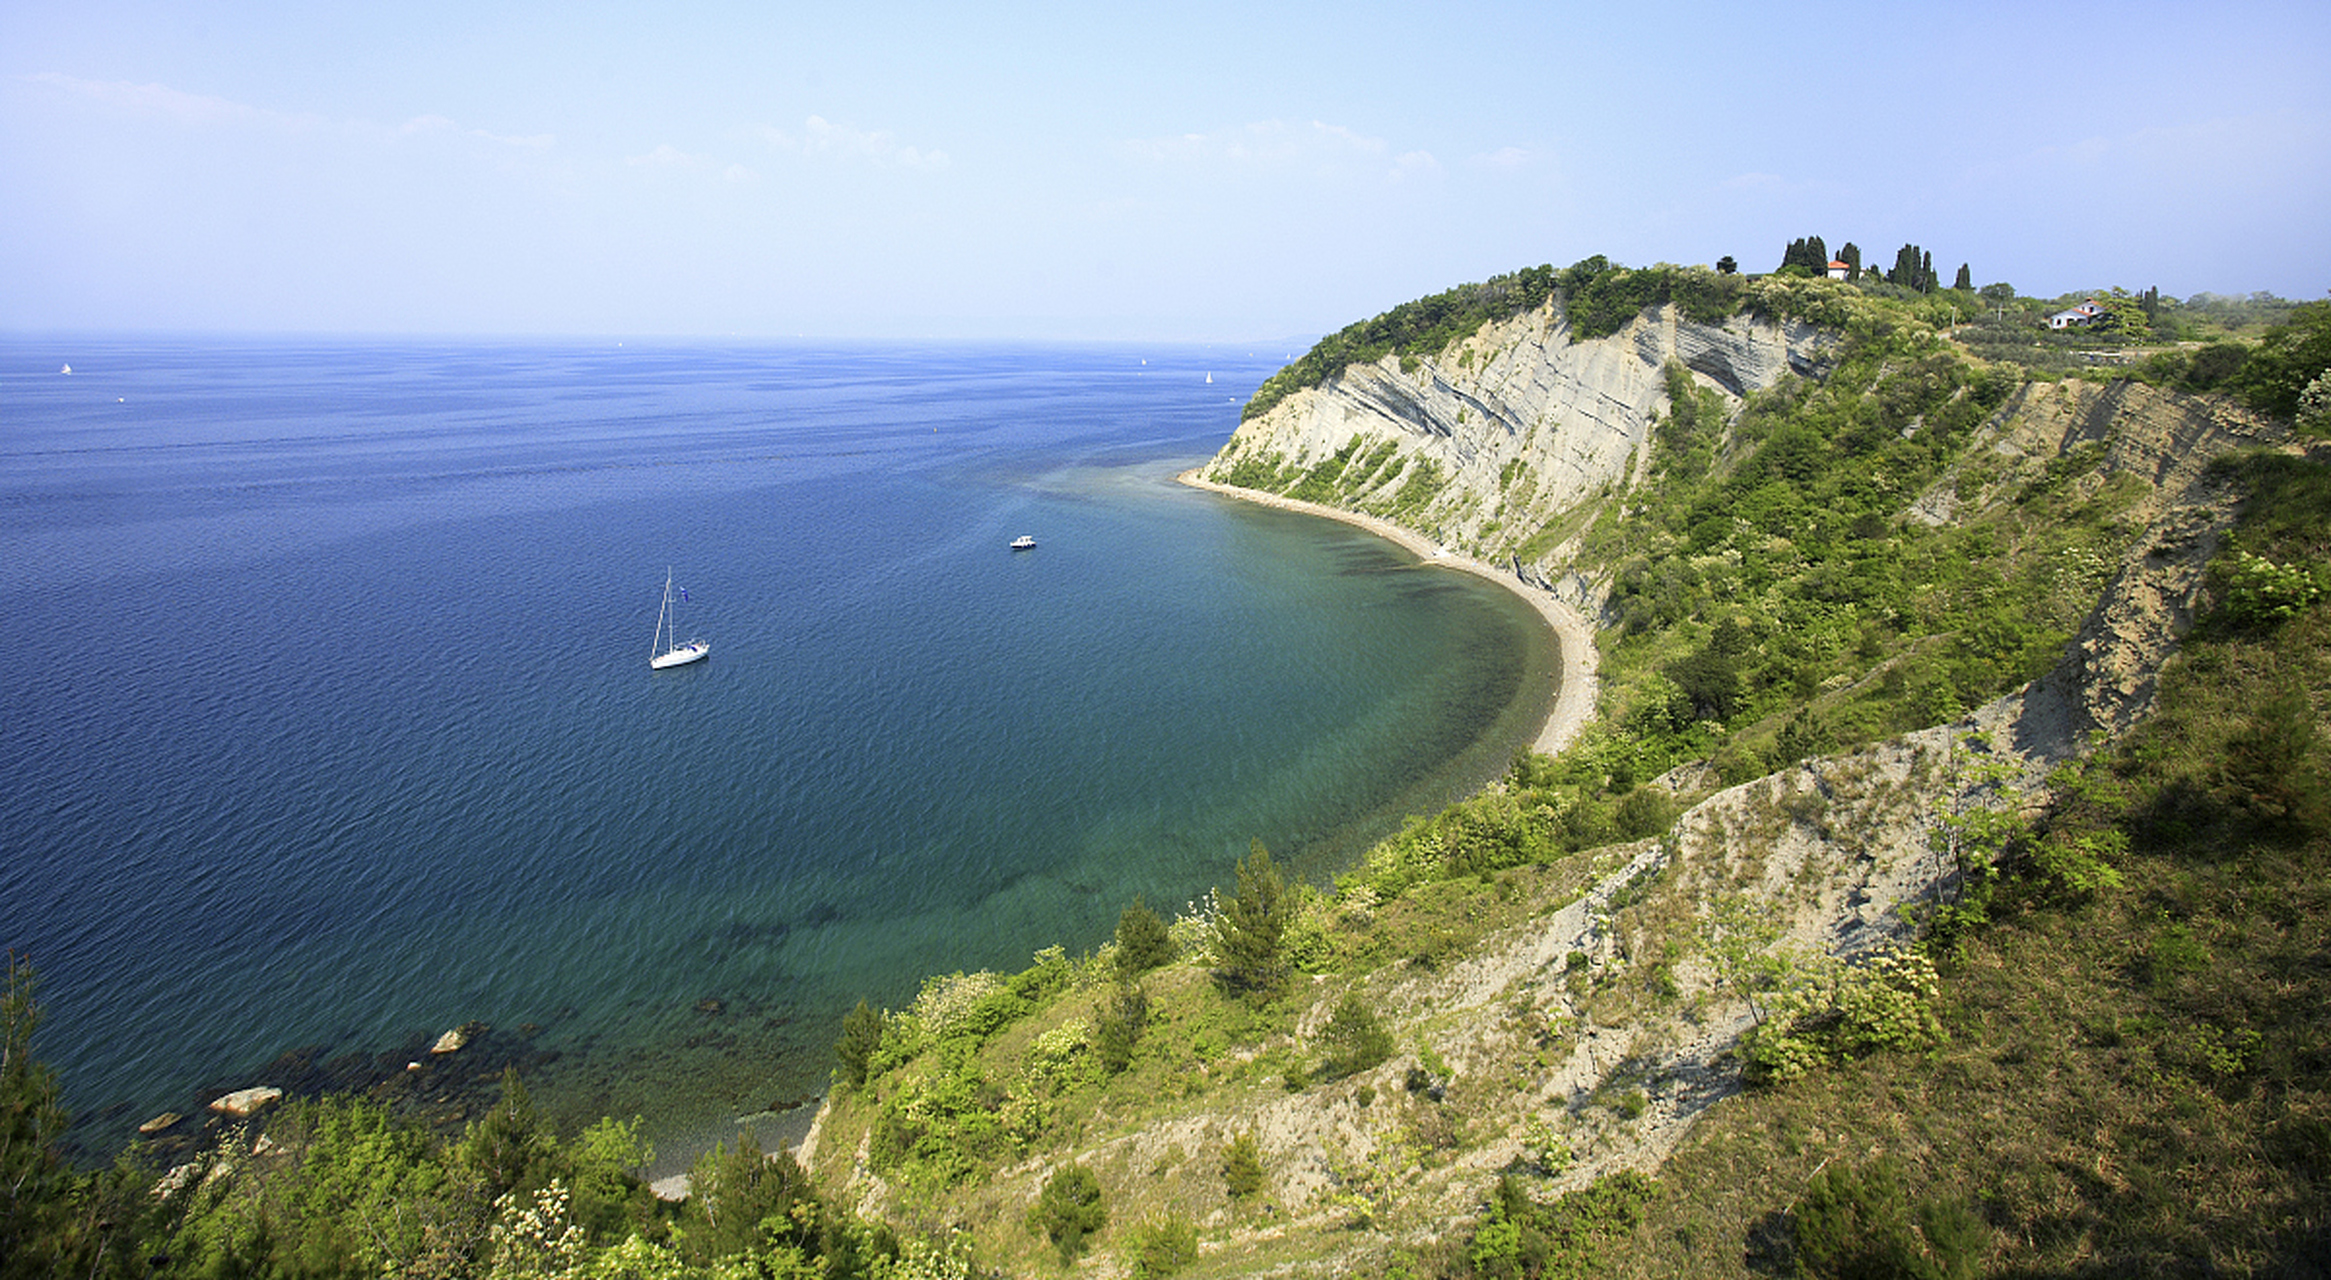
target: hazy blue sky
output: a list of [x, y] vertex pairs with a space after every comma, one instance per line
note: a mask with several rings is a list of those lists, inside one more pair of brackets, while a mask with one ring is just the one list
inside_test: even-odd
[[2331, 2], [1757, 3], [1023, 4], [268, 3], [264, 0], [5, 0], [0, 3], [0, 328], [1250, 339], [1315, 334], [1455, 283], [1600, 252], [1624, 263], [1738, 261], [1769, 271], [1790, 239], [1815, 233], [1886, 265], [1904, 241], [2033, 295], [2109, 286], [2319, 297], [2331, 286]]

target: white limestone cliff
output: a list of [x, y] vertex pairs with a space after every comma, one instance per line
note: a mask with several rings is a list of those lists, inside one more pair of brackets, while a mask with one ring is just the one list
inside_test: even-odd
[[1657, 415], [1667, 411], [1666, 366], [1675, 362], [1732, 402], [1791, 373], [1816, 377], [1827, 369], [1837, 338], [1807, 323], [1740, 315], [1718, 325], [1684, 320], [1672, 305], [1651, 309], [1611, 337], [1576, 342], [1557, 304], [1489, 325], [1433, 357], [1386, 356], [1374, 364], [1350, 366], [1318, 386], [1296, 392], [1241, 427], [1201, 475], [1223, 482], [1248, 458], [1309, 470], [1358, 440], [1357, 457], [1391, 441], [1407, 470], [1386, 465], [1375, 482], [1350, 496], [1353, 510], [1386, 515], [1420, 459], [1432, 462], [1449, 483], [1431, 502], [1396, 513], [1397, 523], [1480, 558], [1514, 567], [1593, 613], [1601, 602], [1593, 584], [1558, 582], [1559, 547], [1532, 547], [1533, 539], [1584, 500], [1640, 480]]

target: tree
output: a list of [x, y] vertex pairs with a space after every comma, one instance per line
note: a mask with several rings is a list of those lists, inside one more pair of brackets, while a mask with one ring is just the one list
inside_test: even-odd
[[1784, 274], [1792, 267], [1802, 268], [1804, 273], [1817, 277], [1825, 274], [1828, 261], [1828, 253], [1823, 240], [1819, 235], [1791, 241], [1784, 253], [1780, 269]]
[[1138, 983], [1124, 983], [1099, 1007], [1094, 1037], [1096, 1054], [1105, 1072], [1113, 1076], [1125, 1070], [1148, 1023], [1149, 1009], [1146, 993]]
[[514, 1065], [506, 1067], [502, 1077], [502, 1097], [482, 1121], [472, 1123], [463, 1136], [460, 1153], [464, 1163], [484, 1179], [492, 1196], [514, 1191], [529, 1192], [541, 1185], [556, 1151], [554, 1138], [534, 1107]]
[[1249, 1130], [1236, 1135], [1223, 1149], [1222, 1170], [1227, 1194], [1234, 1200], [1244, 1201], [1253, 1197], [1263, 1189], [1265, 1180], [1260, 1158], [1259, 1144], [1253, 1131]]
[[1339, 1003], [1318, 1040], [1326, 1054], [1316, 1074], [1320, 1080], [1336, 1079], [1375, 1067], [1390, 1057], [1394, 1046], [1393, 1038], [1355, 993], [1347, 993]]
[[1905, 244], [1897, 253], [1895, 265], [1885, 276], [1888, 282], [1899, 286], [1924, 292], [1932, 291], [1936, 283], [1932, 268], [1931, 255], [1914, 244]]
[[1280, 948], [1293, 904], [1264, 844], [1258, 838], [1251, 843], [1249, 855], [1237, 863], [1238, 894], [1223, 904], [1216, 928], [1220, 978], [1229, 988], [1261, 994], [1275, 993], [1285, 974]]
[[1844, 262], [1848, 267], [1847, 281], [1858, 281], [1862, 272], [1862, 256], [1858, 245], [1849, 241], [1840, 248], [1837, 255], [1838, 260]]
[[0, 997], [0, 1276], [38, 1276], [64, 1272], [76, 1251], [70, 1228], [71, 1171], [53, 1146], [67, 1123], [54, 1073], [30, 1055], [30, 1039], [42, 1016], [34, 997], [35, 979], [30, 965], [11, 953], [7, 957], [6, 990]]
[[870, 1073], [870, 1060], [880, 1044], [884, 1023], [883, 1015], [862, 998], [853, 1010], [844, 1017], [841, 1035], [835, 1046], [845, 1080], [854, 1087], [864, 1085]]
[[2315, 301], [2298, 306], [2287, 321], [2269, 328], [2231, 383], [2255, 409], [2283, 416], [2297, 416], [2305, 389], [2331, 369], [2331, 301]]
[[1726, 275], [1735, 274], [1738, 269], [1736, 261], [1729, 255], [1725, 255], [1716, 261], [1715, 268], [1718, 273]]
[[2116, 288], [2108, 294], [2097, 299], [2101, 310], [2094, 327], [2099, 332], [2116, 334], [2128, 340], [2139, 340], [2150, 334], [2150, 322], [2137, 299], [2122, 289]]
[[772, 1244], [806, 1242], [816, 1223], [818, 1202], [805, 1173], [789, 1154], [764, 1154], [751, 1129], [741, 1129], [734, 1146], [719, 1145], [699, 1159], [689, 1174], [690, 1194], [684, 1205], [680, 1228], [683, 1253], [700, 1266], [763, 1249]]
[[1129, 979], [1170, 962], [1174, 957], [1174, 947], [1169, 926], [1138, 897], [1120, 916], [1115, 935], [1117, 949], [1115, 963], [1120, 978]]
[[1972, 288], [1970, 266], [1963, 262], [1958, 268], [1952, 288], [1958, 291], [1967, 291]]

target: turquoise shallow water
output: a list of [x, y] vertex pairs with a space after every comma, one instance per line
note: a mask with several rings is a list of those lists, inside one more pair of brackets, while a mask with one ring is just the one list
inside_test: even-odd
[[[39, 1041], [95, 1145], [212, 1083], [243, 1082], [286, 1048], [372, 1053], [466, 1021], [535, 1026], [551, 1061], [530, 1084], [559, 1117], [644, 1113], [671, 1149], [822, 1086], [838, 1015], [860, 997], [900, 1004], [926, 973], [1023, 966], [1041, 945], [1096, 946], [1134, 895], [1173, 909], [1222, 879], [1253, 837], [1319, 878], [1394, 825], [1494, 776], [1544, 712], [1516, 696], [1554, 657], [1531, 612], [1508, 594], [1338, 524], [1240, 504], [1170, 482], [1228, 437], [1241, 399], [1284, 355], [1199, 349], [565, 345], [8, 339], [0, 342], [0, 633], [25, 660], [0, 697], [0, 941], [38, 966], [49, 1019]], [[707, 663], [651, 674], [645, 660], [667, 565], [689, 590], [685, 621], [714, 645]]]

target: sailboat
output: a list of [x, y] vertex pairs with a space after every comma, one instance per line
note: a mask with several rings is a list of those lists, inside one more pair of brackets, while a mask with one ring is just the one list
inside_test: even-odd
[[[709, 644], [693, 638], [684, 643], [678, 641], [676, 613], [674, 609], [672, 573], [668, 568], [667, 581], [659, 614], [656, 633], [651, 645], [651, 669], [659, 670], [688, 664], [701, 660], [709, 655]], [[667, 628], [671, 636], [670, 647], [665, 648]], [[685, 590], [680, 595], [685, 600]]]

